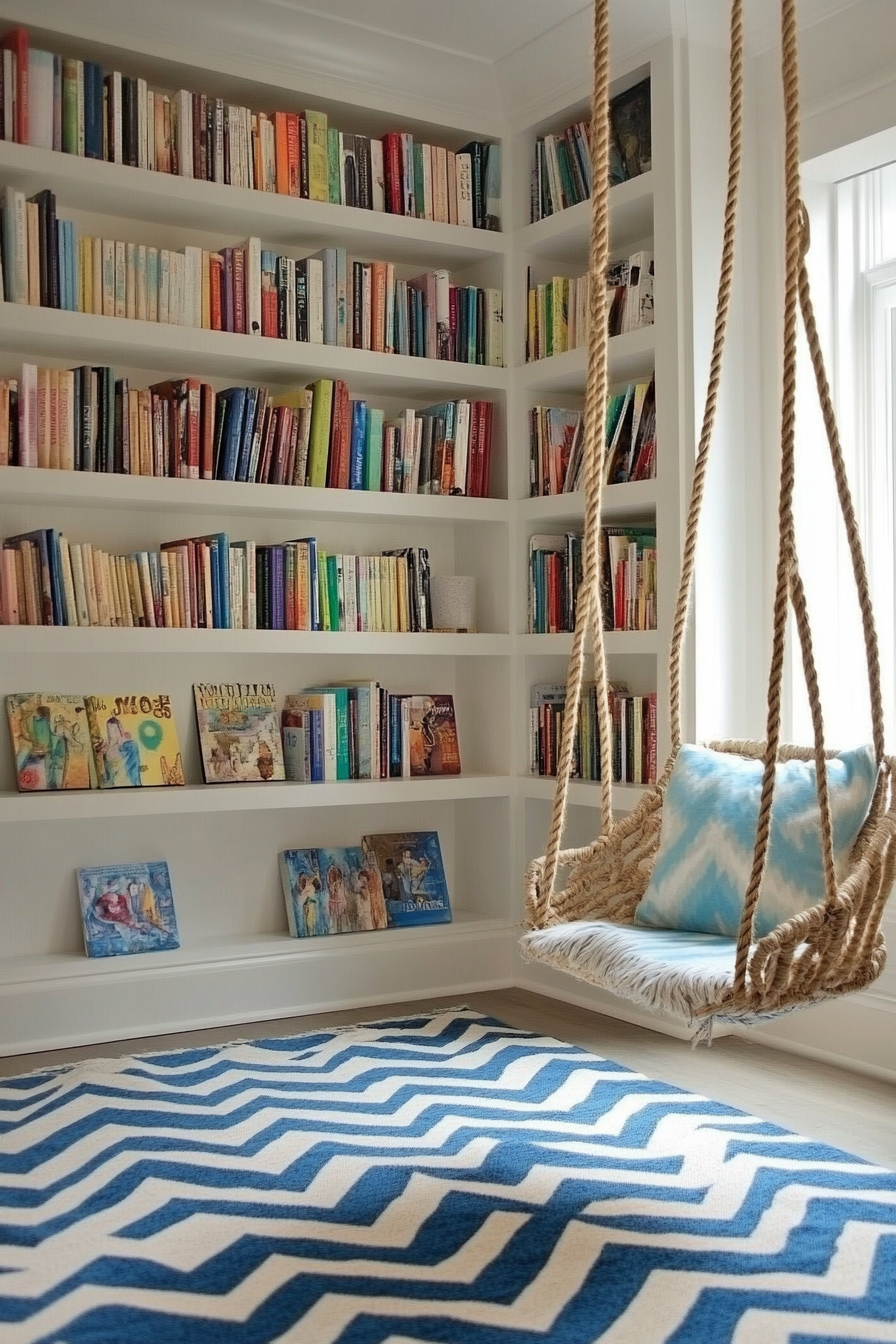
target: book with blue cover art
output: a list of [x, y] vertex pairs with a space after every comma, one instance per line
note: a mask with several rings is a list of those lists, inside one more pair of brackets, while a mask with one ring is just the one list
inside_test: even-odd
[[452, 918], [448, 889], [437, 832], [408, 832], [364, 836], [362, 840], [362, 848], [366, 855], [375, 859], [380, 875], [389, 926], [399, 927], [450, 922]]
[[360, 847], [338, 848], [293, 850], [283, 851], [279, 857], [281, 878], [290, 932], [293, 937], [303, 938], [332, 934], [370, 931], [387, 928], [387, 914], [376, 862]]
[[76, 870], [86, 954], [90, 957], [104, 957], [176, 949], [180, 947], [168, 866], [165, 861], [145, 863], [125, 863]]

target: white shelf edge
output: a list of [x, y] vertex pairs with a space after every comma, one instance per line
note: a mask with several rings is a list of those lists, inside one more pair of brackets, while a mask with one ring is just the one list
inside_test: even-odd
[[376, 633], [315, 631], [210, 629], [146, 627], [53, 627], [20, 625], [0, 627], [0, 653], [74, 655], [218, 653], [343, 654], [351, 655], [476, 657], [509, 656], [513, 651], [513, 636], [504, 634], [404, 633]]
[[196, 513], [206, 511], [247, 516], [356, 518], [407, 521], [418, 519], [433, 523], [508, 522], [511, 514], [509, 500], [329, 489], [103, 473], [0, 466], [0, 500], [6, 502], [99, 508], [123, 507]]
[[149, 818], [155, 816], [359, 806], [371, 804], [406, 804], [509, 797], [512, 793], [512, 780], [506, 775], [468, 773], [455, 776], [301, 784], [280, 782], [100, 790], [24, 794], [0, 793], [0, 824], [57, 821], [95, 821], [128, 817]]
[[[565, 391], [583, 393], [588, 361], [588, 347], [581, 346], [564, 353], [529, 362], [522, 367], [522, 378], [525, 386], [532, 394], [541, 391]], [[609, 338], [609, 374], [612, 381], [625, 381], [649, 370], [655, 360], [655, 327], [650, 326]]]
[[339, 957], [363, 947], [365, 955], [383, 952], [398, 943], [418, 948], [444, 941], [454, 942], [511, 931], [517, 923], [505, 917], [490, 916], [458, 907], [450, 923], [329, 936], [312, 939], [293, 939], [287, 932], [214, 937], [192, 945], [184, 943], [178, 951], [119, 957], [90, 958], [82, 954], [50, 954], [0, 959], [0, 994], [17, 991], [29, 983], [128, 978], [138, 975], [189, 973], [227, 963], [235, 970], [239, 964]]
[[[658, 503], [656, 478], [648, 480], [604, 486], [602, 498], [602, 517], [626, 516], [639, 511], [655, 511]], [[584, 490], [551, 496], [531, 497], [516, 502], [518, 513], [522, 521], [533, 524], [553, 519], [568, 518], [579, 519], [584, 516], [585, 502]]]
[[[571, 246], [587, 249], [591, 222], [591, 198], [524, 226], [517, 232], [517, 241], [521, 251], [549, 256], [558, 248], [566, 250]], [[652, 233], [654, 186], [653, 172], [651, 171], [614, 186], [610, 190], [610, 214], [611, 246], [617, 246], [622, 240]]]
[[507, 389], [507, 369], [483, 365], [434, 360], [337, 346], [304, 343], [125, 318], [100, 316], [23, 304], [4, 303], [0, 305], [0, 349], [60, 361], [95, 362], [152, 368], [187, 369], [193, 374], [298, 382], [320, 377], [343, 377], [366, 389], [402, 391], [406, 389], [451, 388], [461, 391], [499, 393]]
[[[610, 655], [633, 654], [658, 654], [660, 648], [657, 630], [647, 631], [605, 631], [605, 639], [607, 651]], [[533, 655], [569, 655], [572, 648], [573, 636], [570, 632], [557, 634], [525, 634], [517, 636], [518, 646], [523, 653]]]
[[68, 209], [83, 209], [94, 213], [169, 224], [220, 234], [223, 228], [237, 242], [248, 233], [260, 235], [263, 241], [295, 245], [297, 240], [307, 240], [310, 246], [341, 245], [367, 259], [424, 261], [427, 257], [461, 266], [469, 265], [489, 257], [503, 257], [509, 247], [506, 234], [246, 189], [0, 141], [0, 173], [5, 181], [29, 195], [48, 186], [59, 196], [58, 208], [61, 215]]
[[[554, 777], [526, 775], [517, 780], [519, 791], [524, 798], [553, 801], [557, 781]], [[601, 799], [601, 785], [599, 781], [576, 780], [571, 780], [568, 797], [571, 804], [599, 807]], [[648, 786], [615, 783], [613, 787], [613, 810], [621, 815], [630, 813], [640, 800]]]

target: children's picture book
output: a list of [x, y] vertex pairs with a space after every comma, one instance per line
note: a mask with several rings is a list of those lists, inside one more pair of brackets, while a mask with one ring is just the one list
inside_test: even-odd
[[7, 695], [6, 703], [19, 792], [89, 789], [96, 783], [85, 702], [82, 696], [51, 693], [28, 692]]
[[279, 855], [282, 884], [290, 932], [293, 937], [303, 938], [331, 934], [370, 931], [387, 928], [387, 914], [378, 867], [374, 859], [360, 847], [290, 850]]
[[185, 780], [181, 750], [169, 695], [156, 693], [86, 696], [85, 701], [94, 761], [100, 788], [163, 786], [184, 786]]
[[195, 707], [204, 777], [206, 784], [238, 782], [268, 782], [286, 780], [274, 686], [267, 684], [235, 684], [194, 684]]
[[406, 702], [411, 776], [445, 775], [461, 773], [461, 765], [453, 696], [445, 694], [409, 696]]
[[389, 926], [402, 927], [414, 925], [451, 922], [452, 916], [438, 833], [428, 831], [370, 835], [363, 837], [362, 848], [367, 856], [374, 859], [379, 870]]
[[105, 957], [176, 949], [180, 946], [168, 865], [164, 861], [83, 868], [76, 871], [86, 952], [89, 957]]

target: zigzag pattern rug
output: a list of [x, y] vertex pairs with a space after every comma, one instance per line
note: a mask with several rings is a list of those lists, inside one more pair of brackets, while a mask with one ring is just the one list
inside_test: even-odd
[[467, 1009], [246, 1044], [89, 1062], [0, 1082], [0, 1339], [5, 1344], [313, 1344], [590, 1344], [834, 1344], [838, 1341], [896, 1341], [896, 1175], [691, 1093], [657, 1082], [553, 1039], [518, 1031]]

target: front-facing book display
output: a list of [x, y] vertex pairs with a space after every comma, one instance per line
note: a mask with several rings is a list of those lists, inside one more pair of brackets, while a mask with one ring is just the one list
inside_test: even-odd
[[79, 869], [77, 875], [85, 948], [88, 957], [104, 957], [176, 949], [180, 946], [168, 865], [162, 861], [147, 863], [128, 863]]
[[86, 696], [85, 701], [96, 771], [100, 788], [132, 787], [186, 784], [179, 742], [169, 695], [156, 693], [95, 696]]
[[270, 684], [233, 684], [218, 685], [201, 684], [194, 686], [195, 708], [205, 783], [266, 782], [286, 780], [275, 690]]

